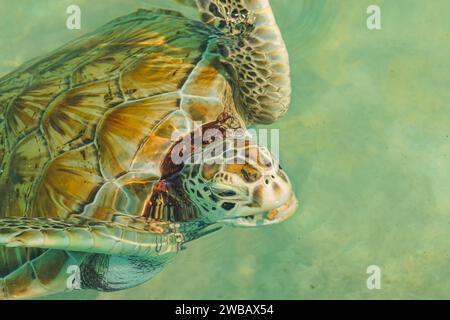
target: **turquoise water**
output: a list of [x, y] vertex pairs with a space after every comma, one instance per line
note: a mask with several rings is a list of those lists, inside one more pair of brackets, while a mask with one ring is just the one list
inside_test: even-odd
[[[295, 187], [301, 206], [298, 214], [285, 224], [252, 230], [230, 228], [194, 243], [153, 280], [139, 287], [116, 293], [78, 292], [55, 296], [51, 298], [144, 299], [284, 299], [340, 298], [349, 299], [450, 298], [449, 256], [450, 234], [450, 80], [450, 22], [448, 18], [450, 3], [446, 0], [369, 0], [273, 0], [272, 4], [290, 53], [293, 83], [293, 100], [289, 114], [273, 127], [280, 129], [281, 160]], [[75, 1], [82, 9], [82, 30], [70, 31], [65, 28], [66, 10], [73, 0], [0, 0], [0, 11], [7, 12], [0, 21], [0, 75], [11, 71], [30, 58], [45, 54], [68, 41], [99, 26], [112, 19], [140, 8], [161, 7], [181, 8], [178, 4], [152, 0]], [[366, 26], [366, 8], [377, 3], [382, 9], [382, 30], [369, 31]], [[378, 265], [381, 270], [381, 290], [369, 290], [366, 285], [368, 265]]]

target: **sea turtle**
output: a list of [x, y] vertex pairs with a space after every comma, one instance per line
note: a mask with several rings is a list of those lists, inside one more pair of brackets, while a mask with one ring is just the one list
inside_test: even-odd
[[[221, 133], [231, 128], [242, 129], [253, 123], [271, 123], [287, 111], [290, 97], [290, 86], [288, 56], [268, 0], [200, 0], [183, 2], [199, 9], [202, 18], [195, 21], [171, 10], [141, 10], [113, 21], [93, 32], [73, 41], [45, 57], [30, 62], [0, 80], [0, 298], [27, 298], [65, 291], [73, 285], [107, 292], [131, 287], [149, 280], [187, 242], [216, 230], [220, 225], [255, 226], [280, 222], [294, 213], [297, 202], [286, 174], [267, 150], [246, 139], [244, 144], [226, 144], [228, 151], [243, 151], [243, 162], [221, 163], [187, 161], [198, 155], [209, 155], [227, 140], [209, 139], [202, 141], [201, 147], [181, 148], [182, 163], [173, 161], [174, 150], [197, 130], [214, 129]], [[194, 125], [201, 121], [200, 129]]]

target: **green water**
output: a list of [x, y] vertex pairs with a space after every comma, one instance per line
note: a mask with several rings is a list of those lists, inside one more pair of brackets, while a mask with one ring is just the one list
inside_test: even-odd
[[[450, 4], [449, 0], [329, 0], [273, 0], [272, 5], [290, 51], [293, 82], [293, 100], [289, 114], [273, 127], [281, 130], [281, 158], [299, 196], [301, 207], [298, 214], [285, 224], [255, 230], [227, 229], [193, 244], [151, 281], [139, 287], [116, 293], [71, 293], [51, 298], [146, 299], [280, 299], [342, 298], [347, 299], [450, 298], [450, 73], [450, 22], [448, 15]], [[181, 8], [176, 4], [153, 0], [107, 0], [98, 1], [76, 0], [0, 0], [1, 17], [0, 22], [0, 75], [12, 70], [26, 60], [49, 52], [60, 45], [113, 19], [142, 7], [162, 6]], [[72, 31], [65, 29], [66, 7], [75, 2], [82, 7], [82, 30]], [[366, 9], [371, 3], [380, 5], [382, 12], [382, 31], [369, 31], [366, 26]], [[381, 290], [368, 290], [366, 269], [370, 265], [378, 265], [382, 271]]]

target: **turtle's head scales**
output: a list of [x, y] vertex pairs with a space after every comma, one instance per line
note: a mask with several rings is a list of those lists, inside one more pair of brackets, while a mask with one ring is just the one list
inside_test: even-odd
[[221, 222], [235, 226], [252, 227], [277, 223], [284, 221], [295, 213], [297, 206], [297, 201], [290, 182], [286, 174], [277, 161], [266, 148], [260, 146], [249, 140], [244, 146], [224, 149], [222, 157], [207, 158], [206, 154], [213, 154], [212, 149], [219, 150], [220, 144], [211, 144], [202, 151], [203, 157], [200, 163], [185, 165], [181, 175], [185, 192], [188, 194], [188, 198], [198, 207], [201, 217], [211, 222]]

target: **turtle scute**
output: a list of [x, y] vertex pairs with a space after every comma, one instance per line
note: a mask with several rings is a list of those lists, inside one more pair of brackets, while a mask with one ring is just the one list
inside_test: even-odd
[[[234, 37], [228, 37], [212, 25], [188, 19], [179, 13], [165, 10], [139, 10], [134, 13], [114, 20], [93, 32], [74, 40], [44, 57], [30, 61], [0, 80], [0, 297], [27, 297], [66, 290], [67, 266], [79, 265], [93, 274], [84, 285], [105, 290], [124, 287], [144, 281], [159, 269], [165, 259], [178, 251], [181, 240], [188, 241], [217, 230], [199, 219], [194, 205], [188, 196], [174, 200], [178, 195], [166, 194], [166, 198], [158, 198], [155, 191], [167, 174], [165, 164], [176, 141], [172, 138], [175, 133], [191, 134], [196, 120], [208, 127], [223, 121], [223, 127], [235, 128], [245, 126], [247, 110], [239, 103], [256, 102], [238, 92], [239, 75], [243, 86], [249, 90], [262, 82], [250, 68], [249, 53], [222, 53], [227, 50], [219, 45], [229, 45], [229, 50], [240, 51]], [[147, 266], [151, 274], [134, 276], [145, 269], [140, 266]], [[232, 63], [239, 63], [240, 68], [233, 68]], [[124, 279], [124, 275], [136, 277]]]
[[[108, 270], [98, 269], [90, 262], [105, 261], [108, 268], [114, 265], [107, 253], [159, 254], [164, 255], [177, 250], [180, 235], [167, 224], [145, 221], [141, 217], [148, 209], [148, 200], [154, 186], [161, 176], [160, 166], [172, 144], [172, 134], [177, 131], [191, 130], [193, 121], [214, 121], [224, 109], [224, 90], [228, 85], [224, 76], [206, 53], [213, 29], [199, 21], [190, 20], [175, 12], [162, 10], [140, 10], [129, 15], [116, 19], [95, 31], [73, 41], [42, 58], [32, 60], [0, 80], [0, 258], [0, 297], [31, 297], [65, 290], [68, 265], [83, 265], [85, 269], [99, 270], [96, 276], [106, 279]], [[123, 260], [133, 269], [137, 262]], [[155, 261], [142, 260], [144, 264], [151, 265]], [[193, 237], [192, 228], [188, 236]]]

